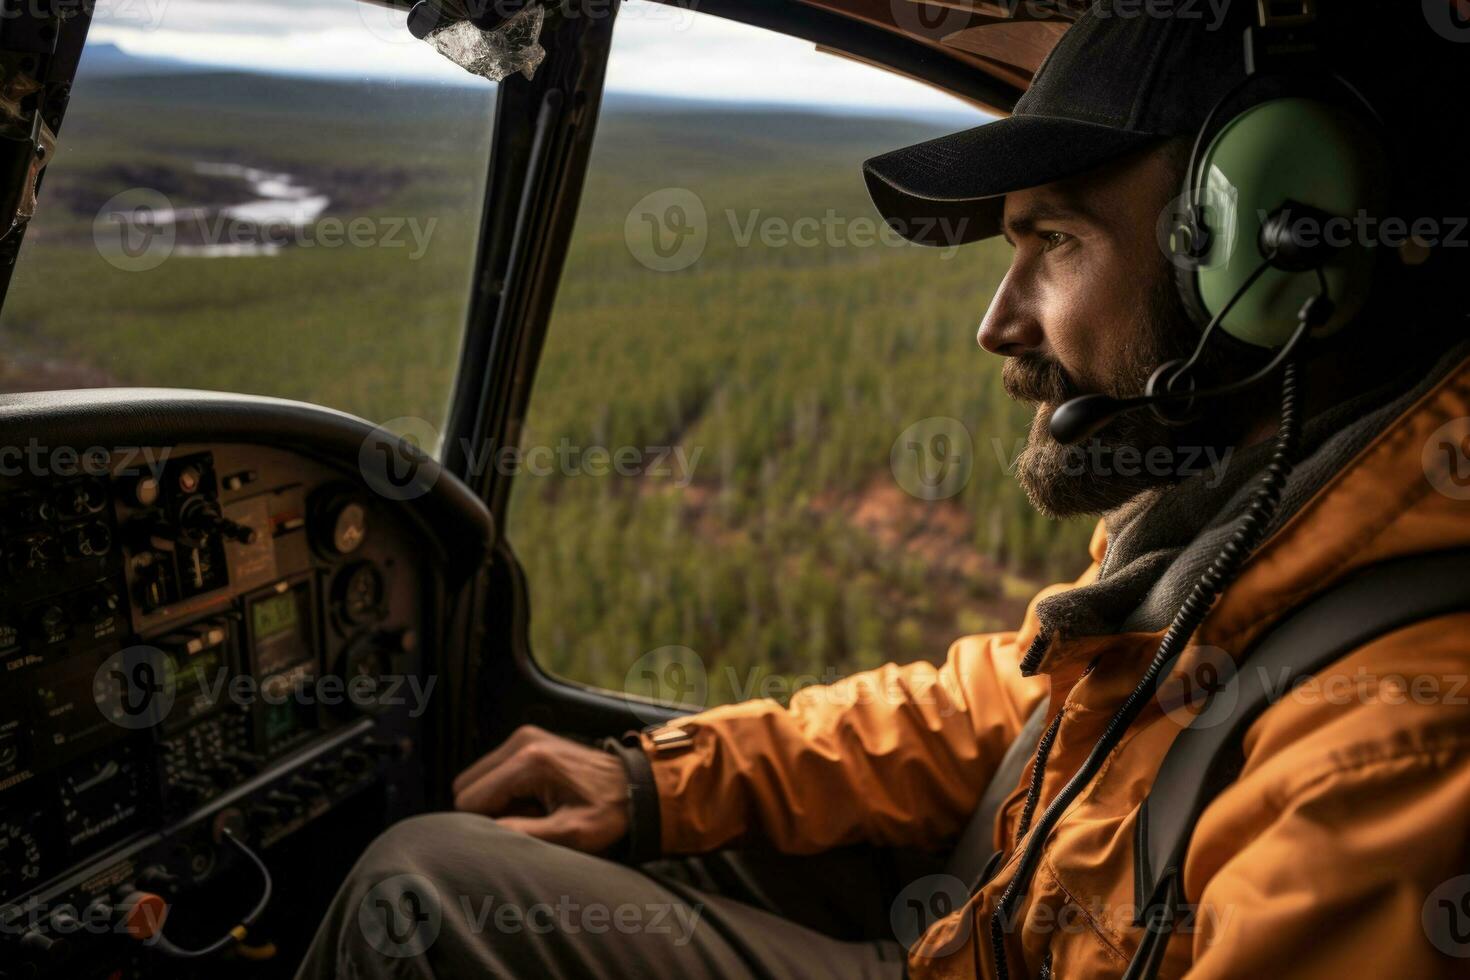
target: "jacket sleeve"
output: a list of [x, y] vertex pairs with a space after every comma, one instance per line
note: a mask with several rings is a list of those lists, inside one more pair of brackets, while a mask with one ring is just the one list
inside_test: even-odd
[[649, 733], [642, 736], [658, 790], [662, 845], [664, 853], [701, 853], [735, 842], [763, 841], [785, 853], [810, 853], [856, 842], [935, 848], [959, 833], [1004, 752], [1048, 688], [1045, 678], [1021, 678], [1018, 633], [969, 636], [954, 643], [941, 667], [923, 662], [862, 672], [834, 684], [804, 688], [785, 707], [766, 699], [715, 708], [676, 722], [691, 737], [674, 750], [660, 745]]
[[[1255, 807], [1239, 806], [1224, 797], [1204, 815], [1195, 834], [1237, 845], [1219, 854], [1190, 852], [1185, 885], [1205, 877], [1192, 935], [1172, 941], [1168, 955], [1190, 980], [1262, 976], [1289, 976], [1311, 980], [1346, 977], [1462, 977], [1470, 973], [1470, 721], [1462, 648], [1470, 616], [1418, 625], [1380, 649], [1386, 653], [1366, 668], [1339, 671], [1315, 690], [1322, 708], [1282, 704], [1266, 759], [1255, 778], [1244, 777], [1236, 800], [1254, 793]], [[1263, 818], [1246, 818], [1248, 810], [1269, 814]]]

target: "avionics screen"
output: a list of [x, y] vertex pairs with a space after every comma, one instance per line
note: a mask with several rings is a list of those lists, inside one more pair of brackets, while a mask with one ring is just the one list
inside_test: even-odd
[[213, 710], [219, 703], [214, 699], [223, 696], [227, 668], [226, 651], [220, 646], [190, 656], [183, 654], [170, 655], [167, 659], [167, 668], [175, 686], [176, 705], [170, 719], [170, 726], [176, 728]]
[[298, 621], [297, 601], [293, 591], [277, 596], [257, 601], [253, 607], [252, 616], [254, 635], [257, 641], [270, 637], [295, 627]]
[[255, 667], [262, 680], [301, 662], [313, 658], [314, 650], [310, 636], [311, 616], [309, 606], [311, 593], [307, 582], [301, 582], [285, 592], [258, 598], [251, 605], [250, 615], [251, 635]]
[[[78, 757], [117, 740], [128, 733], [127, 722], [112, 718], [100, 708], [99, 693], [118, 690], [118, 670], [102, 671], [109, 653], [104, 650], [70, 657], [62, 661], [37, 668], [30, 677], [32, 705], [33, 743], [36, 766], [44, 770]], [[149, 703], [129, 693], [118, 693], [116, 704], [126, 720], [141, 716], [128, 710], [134, 706], [143, 709]]]

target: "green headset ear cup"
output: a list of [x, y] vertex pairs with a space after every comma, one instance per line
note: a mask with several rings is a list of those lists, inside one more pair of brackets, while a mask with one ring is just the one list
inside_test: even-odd
[[[1179, 273], [1180, 290], [1190, 311], [1207, 323], [1238, 292], [1263, 259], [1258, 243], [1261, 226], [1269, 215], [1290, 201], [1316, 208], [1335, 217], [1325, 228], [1311, 230], [1335, 246], [1322, 269], [1337, 313], [1314, 336], [1328, 336], [1358, 315], [1368, 296], [1376, 257], [1373, 237], [1384, 212], [1388, 171], [1386, 155], [1373, 130], [1359, 115], [1325, 101], [1287, 96], [1258, 104], [1233, 117], [1214, 138], [1198, 166], [1199, 198], [1211, 236], [1208, 254]], [[1315, 272], [1290, 272], [1271, 268], [1243, 295], [1220, 325], [1226, 333], [1245, 342], [1266, 348], [1282, 346], [1296, 329], [1299, 309], [1321, 289]]]

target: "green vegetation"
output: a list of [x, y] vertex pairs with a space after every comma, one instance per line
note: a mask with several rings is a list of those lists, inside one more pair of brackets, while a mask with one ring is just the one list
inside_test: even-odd
[[[141, 384], [242, 391], [315, 401], [381, 420], [410, 414], [441, 424], [457, 358], [485, 171], [491, 98], [489, 90], [352, 85], [248, 75], [203, 75], [80, 80], [62, 133], [57, 160], [45, 175], [39, 216], [29, 229], [0, 324], [0, 388]], [[176, 255], [147, 271], [122, 271], [104, 260], [93, 242], [93, 220], [111, 196], [139, 187], [163, 192], [174, 206], [240, 203], [251, 196], [240, 182], [195, 173], [195, 163], [230, 163], [285, 172], [334, 199], [324, 217], [414, 218], [432, 231], [427, 252], [417, 259], [407, 229], [396, 234], [403, 247], [290, 247], [277, 255], [222, 259]]]
[[[909, 122], [760, 110], [669, 109], [605, 114], [522, 445], [640, 450], [678, 449], [669, 471], [627, 476], [556, 472], [518, 477], [506, 530], [531, 582], [534, 652], [552, 672], [622, 690], [629, 667], [651, 649], [678, 644], [696, 651], [710, 671], [710, 703], [763, 691], [767, 681], [834, 677], [888, 660], [935, 659], [961, 633], [1014, 626], [1036, 582], [1080, 570], [1088, 526], [1050, 524], [1033, 513], [1007, 471], [1030, 419], [1000, 391], [998, 363], [975, 348], [973, 332], [1006, 263], [1003, 247], [980, 245], [951, 253], [892, 244], [861, 245], [877, 226], [857, 166], [867, 155], [941, 131]], [[113, 79], [80, 85], [0, 325], [0, 386], [150, 384], [247, 391], [316, 401], [378, 420], [414, 415], [441, 426], [459, 343], [483, 179], [490, 100], [485, 90], [377, 88], [240, 75]], [[221, 203], [219, 182], [192, 169], [199, 160], [285, 171], [333, 198], [327, 216], [436, 219], [424, 257], [389, 248], [290, 248], [268, 258], [172, 258], [149, 272], [122, 272], [103, 260], [92, 243], [92, 220], [108, 197], [134, 186], [163, 190], [177, 206]], [[708, 217], [708, 243], [700, 260], [678, 272], [655, 272], [638, 263], [623, 236], [628, 213], [648, 193], [676, 186], [696, 193]], [[959, 418], [971, 433], [971, 478], [955, 498], [930, 502], [904, 492], [913, 462], [890, 467], [890, 451], [905, 428], [931, 416]], [[777, 244], [758, 233], [766, 219], [814, 219], [819, 245]]]
[[[1029, 425], [1030, 412], [1008, 401], [999, 385], [999, 361], [978, 350], [973, 333], [1008, 260], [1002, 244], [946, 252], [898, 244], [870, 244], [875, 217], [857, 165], [869, 155], [936, 132], [899, 121], [731, 111], [611, 118], [598, 140], [522, 446], [681, 447], [694, 472], [636, 478], [559, 474], [520, 477], [506, 526], [532, 586], [534, 648], [549, 667], [569, 677], [648, 694], [648, 682], [625, 675], [643, 653], [673, 644], [691, 648], [708, 668], [711, 704], [760, 691], [767, 672], [780, 676], [779, 690], [895, 660], [939, 659], [958, 634], [1015, 626], [1038, 579], [1080, 572], [1089, 526], [1051, 524], [1032, 511], [1007, 470]], [[694, 191], [707, 213], [708, 241], [700, 260], [680, 271], [658, 272], [641, 265], [624, 242], [626, 216], [645, 195], [672, 186]], [[905, 428], [934, 416], [959, 418], [972, 435], [973, 472], [962, 493], [950, 500], [924, 501], [900, 489], [910, 476], [890, 468], [890, 450]], [[772, 217], [791, 225], [804, 217], [820, 242], [810, 247], [746, 233]], [[665, 679], [655, 693], [670, 694], [678, 682]]]

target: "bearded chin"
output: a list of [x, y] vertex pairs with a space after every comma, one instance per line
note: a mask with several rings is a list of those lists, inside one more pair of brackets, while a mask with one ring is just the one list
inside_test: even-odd
[[1169, 433], [1161, 425], [1139, 424], [1125, 417], [1113, 422], [1084, 444], [1063, 445], [1051, 437], [1048, 424], [1055, 405], [1039, 406], [1031, 426], [1026, 447], [1016, 461], [1017, 480], [1035, 509], [1054, 520], [1086, 514], [1100, 515], [1118, 508], [1148, 489], [1170, 481], [1168, 473], [1151, 472], [1145, 465], [1119, 466], [1111, 462], [1118, 448], [1127, 447], [1137, 450], [1133, 457], [1141, 464], [1152, 447], [1164, 446], [1172, 449]]
[[[1038, 406], [1028, 436], [1027, 445], [1017, 460], [1017, 479], [1036, 510], [1052, 518], [1105, 514], [1118, 508], [1150, 489], [1176, 481], [1173, 465], [1160, 468], [1147, 462], [1160, 460], [1159, 447], [1165, 449], [1172, 462], [1178, 434], [1147, 412], [1130, 412], [1118, 416], [1081, 444], [1063, 445], [1052, 438], [1048, 426], [1057, 404], [1045, 403]], [[1115, 383], [1094, 387], [1121, 399], [1137, 392], [1158, 363], [1186, 355], [1193, 346], [1192, 326], [1170, 282], [1155, 283], [1139, 335]], [[1129, 450], [1120, 458], [1119, 450]]]

